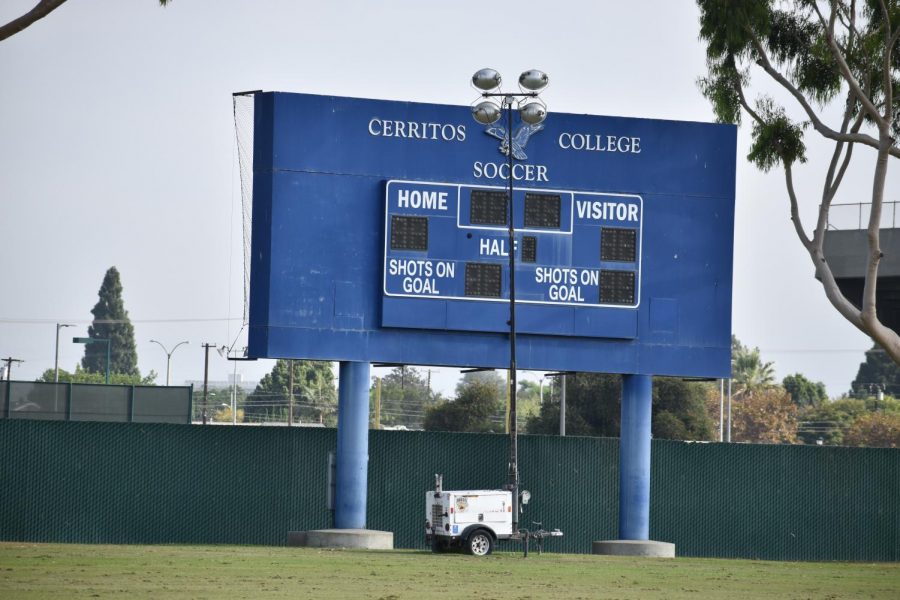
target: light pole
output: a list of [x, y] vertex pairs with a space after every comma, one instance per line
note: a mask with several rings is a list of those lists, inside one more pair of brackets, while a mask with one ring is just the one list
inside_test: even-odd
[[58, 369], [59, 346], [59, 340], [60, 328], [72, 327], [75, 326], [71, 324], [57, 323], [56, 326], [55, 354], [55, 369], [54, 367], [55, 375], [54, 382], [58, 383], [58, 375], [59, 367]]
[[158, 344], [164, 351], [167, 356], [166, 386], [171, 386], [170, 377], [170, 368], [171, 358], [177, 348], [184, 344], [189, 344], [189, 341], [182, 341], [177, 344], [172, 348], [171, 352], [167, 350], [165, 346], [160, 342], [151, 338], [150, 342]]
[[106, 366], [105, 383], [109, 385], [110, 369], [110, 339], [108, 338], [75, 337], [73, 339], [73, 343], [89, 344], [98, 343], [106, 343]]
[[480, 93], [481, 101], [472, 106], [473, 119], [484, 125], [492, 125], [501, 119], [503, 107], [506, 109], [507, 123], [505, 138], [500, 147], [508, 158], [508, 242], [509, 264], [508, 268], [510, 348], [509, 373], [509, 433], [510, 437], [508, 486], [512, 493], [515, 508], [512, 517], [512, 528], [514, 533], [518, 532], [520, 506], [517, 458], [517, 424], [516, 401], [517, 384], [516, 369], [515, 272], [514, 174], [513, 162], [516, 151], [513, 130], [513, 110], [517, 107], [523, 125], [539, 125], [547, 117], [546, 104], [538, 97], [549, 81], [548, 76], [541, 71], [534, 69], [523, 72], [518, 79], [520, 92], [501, 92], [501, 75], [494, 69], [487, 68], [477, 71], [472, 78], [472, 84]]

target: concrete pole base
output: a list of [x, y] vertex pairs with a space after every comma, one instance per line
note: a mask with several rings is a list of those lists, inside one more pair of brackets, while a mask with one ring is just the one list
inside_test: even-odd
[[393, 532], [362, 529], [326, 529], [324, 530], [300, 531], [288, 532], [287, 541], [287, 546], [297, 546], [323, 548], [369, 549], [393, 549]]
[[628, 556], [675, 558], [675, 545], [671, 543], [648, 540], [606, 540], [592, 542], [592, 554], [599, 555]]

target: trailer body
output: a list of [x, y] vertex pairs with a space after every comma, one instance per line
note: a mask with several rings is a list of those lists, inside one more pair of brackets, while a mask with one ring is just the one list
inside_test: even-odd
[[[441, 551], [453, 548], [461, 548], [473, 554], [490, 553], [496, 541], [509, 539], [513, 536], [512, 519], [514, 506], [511, 490], [471, 490], [439, 491], [433, 490], [426, 492], [426, 539], [435, 551]], [[472, 548], [472, 539], [478, 536], [476, 548]], [[485, 539], [483, 533], [490, 537], [490, 543]]]

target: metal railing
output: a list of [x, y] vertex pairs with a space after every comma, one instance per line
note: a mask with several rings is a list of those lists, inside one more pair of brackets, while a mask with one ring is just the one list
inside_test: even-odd
[[[868, 228], [872, 203], [851, 203], [847, 204], [834, 204], [830, 206], [827, 225], [827, 230], [860, 230]], [[897, 208], [900, 202], [883, 202], [880, 223], [880, 229], [896, 229], [898, 222]]]

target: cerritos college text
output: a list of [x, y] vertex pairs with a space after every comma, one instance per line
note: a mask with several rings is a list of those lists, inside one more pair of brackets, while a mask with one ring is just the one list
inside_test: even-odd
[[[368, 132], [371, 136], [449, 142], [464, 142], [467, 138], [466, 125], [396, 120], [373, 117], [368, 121]], [[561, 132], [556, 140], [560, 149], [571, 151], [602, 152], [628, 154], [639, 154], [641, 150], [641, 138], [633, 136], [608, 135], [596, 133], [583, 133]], [[472, 171], [474, 178], [508, 180], [510, 167], [506, 162], [474, 161]], [[513, 180], [521, 181], [550, 182], [548, 166], [523, 163], [515, 163], [512, 168]]]

